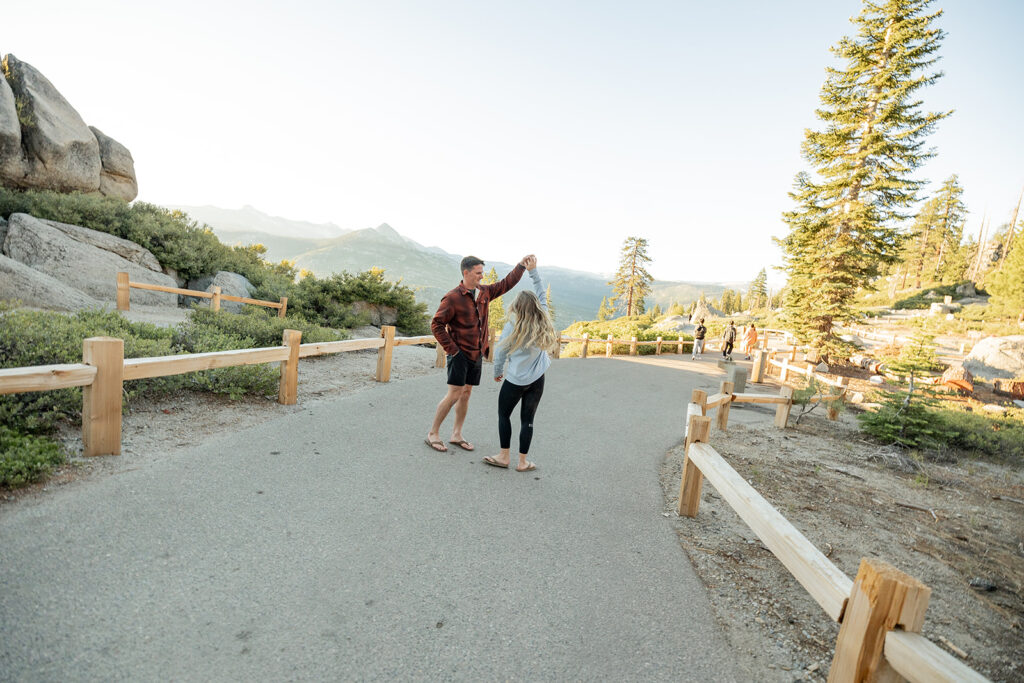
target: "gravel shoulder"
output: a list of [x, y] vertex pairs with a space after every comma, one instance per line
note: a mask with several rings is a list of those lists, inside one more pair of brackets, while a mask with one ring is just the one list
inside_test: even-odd
[[[712, 431], [710, 444], [749, 482], [848, 576], [855, 577], [862, 556], [881, 558], [933, 588], [923, 634], [948, 651], [962, 650], [967, 664], [996, 681], [1024, 681], [1024, 634], [1021, 629], [1024, 616], [1024, 477], [1020, 471], [979, 462], [939, 465], [909, 461], [899, 453], [865, 441], [852, 415], [844, 413], [838, 423], [811, 415], [783, 432], [775, 429], [767, 410], [761, 420], [735, 420], [736, 413], [756, 410], [750, 406], [734, 406], [728, 432]], [[712, 605], [744, 669], [763, 666], [765, 681], [826, 680], [838, 628], [710, 485], [705, 485], [698, 518], [688, 519], [675, 516], [683, 456], [679, 446], [668, 453], [661, 474], [666, 507], [681, 542], [712, 597]], [[972, 579], [985, 587], [971, 588]]]

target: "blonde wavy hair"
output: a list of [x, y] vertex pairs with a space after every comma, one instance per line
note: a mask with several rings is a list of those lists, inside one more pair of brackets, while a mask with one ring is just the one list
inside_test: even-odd
[[553, 350], [557, 340], [556, 332], [550, 318], [541, 307], [539, 299], [532, 291], [521, 291], [509, 308], [510, 314], [513, 318], [513, 328], [509, 336], [501, 341], [503, 347], [509, 354], [521, 348], [539, 347], [542, 351]]

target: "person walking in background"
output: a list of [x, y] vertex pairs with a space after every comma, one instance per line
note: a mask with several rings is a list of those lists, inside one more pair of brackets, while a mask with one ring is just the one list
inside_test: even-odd
[[751, 353], [756, 347], [758, 339], [758, 334], [755, 325], [752, 323], [746, 332], [743, 338], [743, 344], [745, 351], [747, 361], [751, 358]]
[[527, 459], [532, 439], [534, 418], [544, 390], [545, 374], [551, 362], [547, 351], [553, 349], [557, 341], [556, 332], [547, 311], [545, 292], [536, 265], [536, 258], [531, 257], [526, 265], [533, 283], [533, 292], [523, 291], [516, 297], [509, 310], [509, 319], [503, 329], [494, 359], [494, 377], [496, 382], [504, 381], [500, 389], [498, 407], [498, 424], [500, 452], [497, 456], [488, 456], [483, 459], [486, 464], [501, 468], [509, 468], [512, 430], [511, 416], [517, 404], [521, 403], [520, 410], [519, 455], [516, 470], [522, 472], [534, 470], [538, 467]]
[[699, 358], [703, 352], [707, 329], [704, 325], [704, 318], [701, 318], [694, 332], [694, 345], [691, 360], [695, 360]]
[[734, 323], [731, 319], [723, 334], [723, 345], [722, 352], [723, 358], [730, 361], [732, 360], [731, 355], [736, 337], [737, 331]]
[[448, 448], [439, 437], [440, 429], [451, 408], [455, 406], [455, 419], [450, 443], [468, 451], [474, 450], [474, 446], [463, 438], [462, 429], [466, 418], [472, 387], [478, 386], [481, 378], [482, 362], [488, 343], [488, 322], [489, 302], [507, 292], [517, 284], [526, 270], [525, 265], [532, 255], [523, 258], [502, 281], [488, 285], [481, 284], [484, 261], [474, 256], [463, 257], [460, 266], [463, 278], [458, 286], [445, 294], [431, 322], [431, 331], [447, 355], [447, 393], [437, 406], [434, 419], [425, 441], [434, 451], [447, 452]]

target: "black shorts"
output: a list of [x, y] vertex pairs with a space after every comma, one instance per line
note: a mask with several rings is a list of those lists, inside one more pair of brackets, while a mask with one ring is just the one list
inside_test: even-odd
[[464, 352], [460, 351], [456, 355], [447, 355], [447, 384], [453, 386], [479, 386], [481, 379], [483, 357], [479, 357], [474, 361], [469, 359]]

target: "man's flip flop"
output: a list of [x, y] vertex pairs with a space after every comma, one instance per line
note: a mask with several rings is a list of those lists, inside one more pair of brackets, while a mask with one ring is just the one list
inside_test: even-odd
[[532, 462], [527, 461], [526, 467], [522, 468], [517, 467], [516, 470], [518, 472], [524, 472], [536, 470], [537, 466]]
[[[433, 450], [439, 452], [447, 453], [448, 449], [441, 440], [433, 441], [425, 438], [425, 443]], [[440, 446], [440, 448], [437, 447]]]
[[458, 446], [464, 450], [469, 451], [474, 451], [475, 447], [467, 441], [463, 440], [453, 440], [448, 443]]
[[503, 464], [498, 462], [494, 458], [490, 456], [483, 457], [483, 462], [491, 466], [499, 468], [503, 468], [507, 469], [509, 467], [508, 463]]

